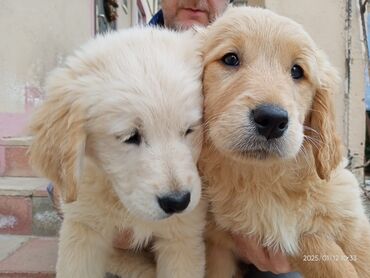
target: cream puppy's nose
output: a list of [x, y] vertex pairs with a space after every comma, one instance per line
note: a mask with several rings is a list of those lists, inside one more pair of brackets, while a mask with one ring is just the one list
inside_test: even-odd
[[190, 199], [191, 195], [189, 191], [181, 191], [179, 192], [172, 192], [166, 195], [159, 197], [157, 197], [159, 205], [162, 209], [162, 210], [168, 214], [179, 213], [186, 209], [190, 203]]

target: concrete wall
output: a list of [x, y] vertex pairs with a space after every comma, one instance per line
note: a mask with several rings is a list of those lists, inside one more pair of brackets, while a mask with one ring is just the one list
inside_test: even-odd
[[95, 27], [94, 0], [67, 1], [63, 0], [0, 0], [0, 32], [1, 36], [0, 51], [0, 176], [10, 176], [15, 177], [34, 176], [30, 168], [26, 154], [28, 143], [26, 127], [34, 107], [41, 102], [44, 96], [43, 87], [46, 74], [63, 61], [66, 56], [72, 53], [72, 51], [94, 35]]
[[30, 1], [18, 0], [0, 0], [0, 33], [2, 37], [0, 45], [0, 138], [5, 137], [21, 136], [26, 134], [24, 128], [33, 107], [39, 103], [43, 96], [42, 88], [46, 73], [60, 63], [74, 49], [94, 35], [94, 0], [67, 1], [63, 0], [34, 0]]

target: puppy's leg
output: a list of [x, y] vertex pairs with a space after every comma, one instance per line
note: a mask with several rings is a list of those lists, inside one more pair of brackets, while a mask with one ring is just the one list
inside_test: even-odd
[[[203, 278], [205, 274], [205, 248], [202, 236], [198, 235], [193, 237], [188, 237], [179, 235], [178, 237], [170, 239], [160, 239], [156, 240], [155, 245], [157, 260], [157, 277], [164, 278]], [[188, 227], [184, 227], [185, 230]]]
[[223, 246], [212, 243], [207, 243], [207, 248], [206, 271], [206, 278], [231, 278], [236, 276], [237, 272], [237, 267], [235, 255], [232, 253], [231, 249], [226, 248]]
[[65, 219], [61, 228], [58, 254], [57, 267], [56, 265], [57, 278], [100, 278], [104, 277], [106, 260], [109, 253], [110, 247], [106, 242], [112, 242], [108, 239], [104, 239], [102, 236], [85, 225]]
[[342, 260], [350, 261], [354, 266], [358, 274], [358, 278], [366, 278], [370, 277], [370, 225], [365, 218], [363, 224], [360, 230], [354, 231], [350, 231], [349, 234], [340, 244], [346, 255]]
[[207, 226], [206, 241], [206, 278], [229, 278], [237, 276], [237, 261], [233, 252], [234, 244], [230, 235], [223, 231], [218, 230], [214, 222], [209, 221]]
[[354, 267], [351, 262], [341, 259], [345, 255], [343, 251], [335, 241], [329, 238], [314, 236], [303, 236], [300, 241], [300, 252], [298, 256], [289, 258], [293, 267], [298, 269], [298, 271], [302, 273], [305, 278], [349, 278], [347, 277], [355, 278], [359, 278]]
[[110, 256], [107, 269], [108, 272], [118, 275], [123, 278], [156, 278], [156, 270], [154, 262], [154, 259], [144, 252], [139, 252], [137, 253], [133, 251], [115, 250], [112, 256]]

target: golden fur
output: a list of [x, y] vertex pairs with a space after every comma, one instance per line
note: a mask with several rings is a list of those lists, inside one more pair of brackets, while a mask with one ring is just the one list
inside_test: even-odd
[[[203, 237], [206, 210], [204, 201], [200, 200], [201, 182], [196, 166], [202, 143], [202, 131], [201, 127], [202, 109], [201, 79], [202, 67], [199, 41], [192, 32], [180, 33], [152, 28], [134, 28], [99, 37], [86, 45], [73, 56], [68, 58], [65, 65], [54, 71], [48, 79], [46, 100], [35, 114], [31, 126], [34, 137], [30, 150], [31, 162], [44, 176], [48, 177], [61, 192], [64, 202], [62, 206], [64, 218], [60, 233], [57, 269], [57, 278], [102, 278], [106, 270], [125, 277], [162, 278], [200, 278], [204, 276], [205, 257]], [[140, 252], [113, 252], [113, 237], [126, 229], [132, 230], [132, 247], [138, 249], [153, 241], [155, 262]], [[160, 208], [158, 197], [184, 191], [191, 193], [189, 203], [182, 213], [173, 215]], [[129, 140], [140, 135], [140, 141]]]
[[[300, 25], [290, 20], [263, 9], [240, 7], [227, 9], [226, 13], [204, 31], [205, 43], [203, 51], [205, 67], [203, 79], [205, 103], [204, 117], [205, 123], [205, 141], [199, 165], [205, 179], [212, 215], [218, 229], [208, 229], [207, 276], [225, 278], [233, 276], [236, 272], [233, 242], [224, 231], [256, 236], [263, 246], [285, 252], [294, 268], [306, 277], [319, 278], [370, 277], [370, 227], [361, 203], [360, 190], [356, 179], [340, 162], [342, 157], [340, 141], [335, 129], [333, 107], [331, 99], [338, 91], [338, 78], [335, 70]], [[258, 135], [251, 121], [251, 112], [260, 104], [269, 104], [283, 108], [289, 115], [288, 128], [282, 137], [268, 141]], [[236, 53], [241, 63], [237, 66], [226, 66], [222, 59], [226, 53]], [[291, 69], [295, 63], [304, 69], [304, 77], [299, 80], [292, 80]]]

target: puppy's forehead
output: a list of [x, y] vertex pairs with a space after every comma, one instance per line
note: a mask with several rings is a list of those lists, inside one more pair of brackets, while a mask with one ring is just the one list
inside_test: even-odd
[[[85, 96], [84, 100], [88, 108], [91, 119], [101, 118], [118, 117], [135, 114], [144, 120], [162, 115], [168, 118], [172, 117], [185, 118], [189, 111], [196, 111], [200, 115], [202, 97], [201, 92], [201, 83], [202, 65], [200, 49], [200, 41], [190, 32], [179, 33], [168, 30], [151, 28], [134, 28], [112, 34], [105, 37], [100, 37], [88, 44], [72, 58], [66, 62], [73, 78], [73, 91], [78, 92]], [[126, 116], [125, 121], [132, 121]]]
[[289, 52], [291, 56], [299, 55], [303, 52], [311, 52], [315, 45], [309, 36], [300, 25], [292, 20], [261, 8], [241, 7], [234, 7], [227, 10], [224, 15], [217, 20], [214, 24], [209, 27], [208, 38], [204, 51], [206, 57], [212, 54], [212, 49], [216, 49], [214, 52], [223, 53], [220, 50], [238, 51], [247, 53], [247, 54], [272, 52], [276, 54]]

